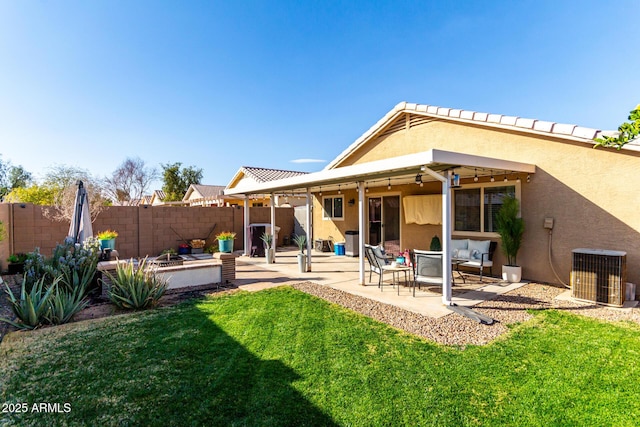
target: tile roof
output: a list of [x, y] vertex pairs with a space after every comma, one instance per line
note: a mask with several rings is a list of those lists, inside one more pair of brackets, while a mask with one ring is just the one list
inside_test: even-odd
[[455, 109], [415, 103], [400, 102], [344, 151], [328, 164], [325, 169], [332, 169], [363, 143], [388, 125], [399, 115], [403, 113], [409, 113], [428, 116], [466, 123], [472, 123], [485, 126], [538, 134], [544, 134], [561, 138], [593, 144], [593, 138], [615, 134], [615, 131], [604, 131], [580, 126], [498, 114], [492, 114], [467, 110]]
[[154, 194], [153, 195], [159, 200], [163, 200], [166, 198], [166, 194], [161, 190], [154, 190]]
[[194, 188], [202, 197], [207, 198], [211, 198], [218, 197], [222, 196], [226, 186], [216, 185], [191, 184]]
[[243, 166], [241, 170], [244, 174], [257, 182], [261, 183], [276, 180], [307, 174], [307, 172], [293, 171], [273, 169], [255, 167]]

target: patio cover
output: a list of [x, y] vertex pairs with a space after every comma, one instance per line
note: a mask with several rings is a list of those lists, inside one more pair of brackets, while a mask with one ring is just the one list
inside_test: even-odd
[[[413, 182], [417, 174], [421, 174], [423, 181], [438, 181], [442, 182], [443, 240], [443, 304], [451, 305], [451, 263], [449, 247], [451, 238], [451, 198], [450, 183], [454, 169], [461, 178], [474, 176], [475, 170], [508, 171], [512, 173], [535, 173], [535, 165], [530, 164], [436, 149], [422, 152], [332, 169], [326, 169], [313, 173], [261, 183], [251, 183], [224, 190], [225, 195], [242, 195], [247, 199], [249, 195], [260, 194], [307, 194], [307, 229], [311, 221], [311, 193], [322, 190], [329, 191], [337, 190], [341, 185], [344, 190], [347, 184], [356, 184], [359, 190], [359, 205], [360, 284], [364, 284], [365, 273], [364, 268], [364, 255], [365, 204], [364, 183], [394, 178], [394, 184]], [[311, 270], [311, 239], [307, 239], [307, 270]], [[272, 203], [272, 230], [275, 226], [275, 210]], [[245, 209], [245, 229], [248, 225], [248, 209]], [[245, 254], [247, 254], [247, 241], [245, 237]], [[311, 236], [311, 230], [307, 230], [307, 236]]]

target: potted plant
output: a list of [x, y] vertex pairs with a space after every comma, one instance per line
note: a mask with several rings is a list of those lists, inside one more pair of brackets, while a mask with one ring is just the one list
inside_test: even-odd
[[297, 254], [299, 269], [300, 273], [306, 272], [306, 256], [304, 253], [304, 249], [306, 245], [306, 236], [302, 235], [295, 235], [293, 239], [294, 242], [298, 247], [301, 252]]
[[115, 250], [115, 240], [118, 236], [118, 232], [111, 230], [108, 230], [97, 233], [97, 237], [100, 241], [100, 249], [108, 249]]
[[503, 279], [511, 283], [520, 282], [522, 274], [521, 267], [517, 265], [517, 261], [516, 257], [521, 245], [524, 231], [524, 223], [523, 219], [519, 217], [519, 201], [513, 197], [508, 197], [503, 200], [503, 203], [496, 216], [496, 229], [501, 238], [501, 249], [507, 258], [507, 264], [502, 266], [502, 275]]
[[205, 240], [201, 239], [194, 239], [190, 241], [191, 253], [192, 254], [199, 254], [203, 253], [205, 244], [206, 244]]
[[275, 249], [272, 248], [273, 236], [265, 232], [261, 235], [260, 239], [264, 242], [263, 243], [265, 251], [266, 263], [269, 264], [274, 263], [275, 253]]
[[218, 241], [218, 245], [221, 253], [232, 253], [234, 245], [234, 240], [236, 236], [236, 232], [224, 231], [215, 236]]
[[27, 258], [27, 255], [23, 253], [15, 253], [17, 254], [12, 254], [7, 258], [8, 266], [8, 274], [22, 274], [24, 271], [24, 264]]

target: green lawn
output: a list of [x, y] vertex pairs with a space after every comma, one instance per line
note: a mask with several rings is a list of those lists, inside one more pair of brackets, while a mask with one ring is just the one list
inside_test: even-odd
[[436, 345], [298, 291], [285, 287], [254, 293], [238, 293], [146, 312], [19, 334], [5, 340], [0, 353], [0, 403], [70, 403], [70, 413], [0, 414], [0, 424], [31, 425], [332, 425], [430, 425], [631, 426], [640, 423], [640, 326], [623, 323], [612, 325], [555, 311], [537, 312], [533, 320], [513, 328], [509, 337], [487, 346], [458, 349]]

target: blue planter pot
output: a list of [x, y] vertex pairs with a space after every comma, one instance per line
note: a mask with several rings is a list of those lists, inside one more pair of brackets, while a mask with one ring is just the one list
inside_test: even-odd
[[106, 240], [100, 240], [100, 245], [101, 249], [109, 249], [114, 250], [115, 248], [115, 239], [110, 239]]
[[234, 240], [232, 239], [230, 240], [218, 240], [220, 252], [225, 253], [232, 253], [233, 251]]

